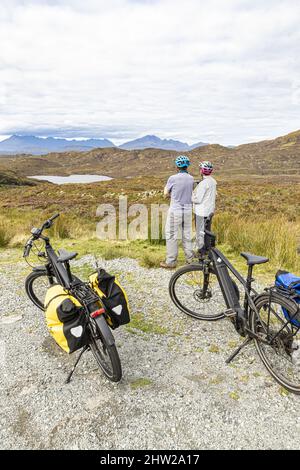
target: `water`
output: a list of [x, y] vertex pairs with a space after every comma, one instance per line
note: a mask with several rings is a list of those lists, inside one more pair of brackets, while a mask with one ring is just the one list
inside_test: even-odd
[[31, 178], [39, 180], [48, 181], [55, 184], [59, 184], [84, 183], [90, 183], [109, 180], [113, 179], [107, 176], [99, 175], [86, 174], [82, 175], [74, 174], [72, 175], [67, 176], [41, 175], [29, 176], [29, 178]]

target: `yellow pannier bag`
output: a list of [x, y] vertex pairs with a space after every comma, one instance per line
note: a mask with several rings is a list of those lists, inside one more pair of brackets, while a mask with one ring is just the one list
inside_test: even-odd
[[103, 269], [99, 269], [97, 272], [92, 274], [89, 278], [90, 283], [95, 292], [98, 294], [105, 308], [107, 320], [108, 324], [114, 329], [122, 325], [130, 322], [130, 315], [128, 299], [126, 292], [115, 278]]
[[50, 333], [56, 342], [62, 349], [68, 353], [71, 353], [83, 347], [88, 341], [88, 337], [86, 329], [87, 322], [84, 309], [78, 301], [72, 296], [60, 285], [56, 285], [49, 288], [46, 294], [45, 301], [45, 309], [47, 326]]

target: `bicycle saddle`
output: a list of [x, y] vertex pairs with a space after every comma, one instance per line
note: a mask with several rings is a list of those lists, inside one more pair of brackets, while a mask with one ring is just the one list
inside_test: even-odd
[[268, 258], [255, 255], [248, 253], [242, 252], [241, 255], [243, 257], [247, 260], [247, 264], [248, 266], [252, 266], [258, 264], [262, 264], [268, 262], [269, 260]]
[[78, 254], [79, 253], [73, 252], [69, 252], [63, 249], [60, 249], [58, 250], [59, 256], [57, 259], [57, 262], [62, 263], [69, 261], [75, 258]]

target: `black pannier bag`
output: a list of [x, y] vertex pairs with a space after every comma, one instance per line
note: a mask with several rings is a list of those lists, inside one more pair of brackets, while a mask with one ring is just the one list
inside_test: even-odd
[[52, 335], [58, 345], [66, 352], [71, 353], [83, 347], [88, 343], [87, 322], [84, 309], [77, 300], [66, 292], [63, 287], [59, 285], [56, 285], [48, 289], [45, 300], [45, 306], [47, 326], [51, 335]]
[[128, 300], [126, 293], [114, 276], [109, 274], [103, 269], [99, 269], [96, 273], [92, 274], [89, 279], [93, 288], [101, 299], [106, 310], [110, 326], [114, 329], [122, 325], [130, 322], [130, 314]]

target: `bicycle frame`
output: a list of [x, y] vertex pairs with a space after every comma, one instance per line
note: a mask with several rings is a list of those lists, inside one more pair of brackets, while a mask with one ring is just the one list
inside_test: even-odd
[[68, 261], [62, 263], [58, 262], [58, 256], [52, 246], [48, 237], [40, 235], [39, 238], [43, 240], [45, 244], [47, 262], [44, 267], [38, 267], [33, 269], [46, 271], [46, 273], [49, 279], [55, 277], [59, 283], [61, 285], [79, 300], [85, 308], [88, 314], [94, 312], [98, 307], [99, 301], [102, 303], [98, 295], [92, 290], [88, 284], [73, 276], [71, 272], [70, 266]]
[[52, 247], [48, 238], [47, 237], [43, 237], [45, 244], [46, 251], [48, 259], [53, 269], [55, 277], [58, 279], [62, 286], [66, 288], [66, 289], [70, 289], [72, 281], [72, 278], [68, 262], [66, 267], [62, 265], [63, 264], [57, 262], [58, 257], [56, 253]]
[[[228, 309], [234, 311], [236, 314], [236, 328], [239, 333], [243, 335], [247, 332], [249, 332], [247, 325], [249, 313], [249, 307], [255, 311], [257, 310], [251, 294], [258, 295], [258, 293], [253, 289], [252, 284], [253, 280], [252, 276], [253, 266], [249, 266], [247, 278], [246, 279], [240, 274], [223, 254], [215, 247], [210, 247], [208, 254], [209, 258], [213, 264], [214, 270], [221, 288], [222, 293]], [[243, 286], [245, 293], [245, 298], [243, 308], [241, 306], [231, 278], [229, 274], [229, 270], [234, 276]]]
[[52, 247], [48, 238], [44, 236], [44, 240], [46, 245], [46, 251], [49, 261], [47, 270], [52, 268], [53, 272], [52, 274], [55, 276], [61, 285], [72, 293], [82, 304], [85, 308], [88, 315], [98, 309], [99, 305], [99, 300], [102, 304], [101, 300], [95, 292], [91, 290], [87, 283], [83, 282], [76, 278], [74, 279], [72, 276], [69, 264], [69, 262], [65, 262], [64, 264], [57, 262], [58, 257], [55, 251]]

